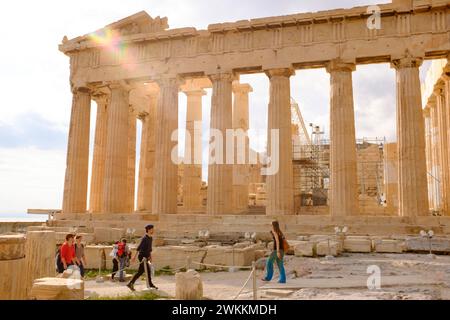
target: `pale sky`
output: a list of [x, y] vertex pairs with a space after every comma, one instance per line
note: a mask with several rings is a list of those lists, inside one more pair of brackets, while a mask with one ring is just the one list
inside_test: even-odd
[[[0, 1], [0, 36], [2, 40], [0, 58], [0, 213], [23, 213], [28, 208], [61, 208], [68, 130], [72, 98], [69, 86], [69, 59], [58, 51], [58, 45], [66, 34], [70, 39], [96, 30], [108, 24], [145, 9], [152, 17], [168, 16], [170, 28], [186, 27], [207, 28], [208, 24], [254, 18], [374, 4], [388, 2], [381, 0], [238, 0], [97, 0], [59, 1], [49, 0], [31, 1], [17, 0], [13, 1]], [[390, 141], [395, 141], [395, 72], [387, 64], [358, 66], [353, 78], [357, 137], [385, 137]], [[299, 104], [307, 126], [310, 122], [322, 126], [328, 135], [329, 117], [329, 77], [324, 69], [298, 71], [291, 81], [291, 95]], [[241, 81], [250, 83], [255, 90], [250, 96], [250, 129], [260, 133], [261, 140], [251, 140], [251, 145], [260, 152], [264, 146], [269, 88], [266, 75], [241, 76]], [[180, 94], [180, 128], [184, 127], [186, 104], [186, 98]], [[209, 125], [210, 92], [204, 99], [205, 128]], [[95, 103], [92, 115], [95, 117]], [[428, 64], [424, 64], [421, 74]]]

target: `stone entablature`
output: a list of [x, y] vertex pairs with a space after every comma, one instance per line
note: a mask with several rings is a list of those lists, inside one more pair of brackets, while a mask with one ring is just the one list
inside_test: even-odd
[[[82, 86], [92, 83], [122, 79], [143, 79], [152, 80], [154, 75], [164, 74], [169, 75], [203, 76], [221, 71], [244, 73], [259, 72], [269, 69], [283, 67], [305, 68], [324, 67], [328, 61], [338, 58], [358, 63], [388, 62], [403, 55], [407, 49], [412, 55], [431, 59], [444, 57], [450, 49], [449, 33], [450, 29], [450, 3], [446, 1], [413, 1], [414, 5], [409, 7], [401, 6], [395, 3], [379, 5], [381, 12], [381, 30], [370, 30], [367, 26], [368, 19], [371, 14], [366, 7], [343, 9], [240, 21], [233, 23], [211, 24], [206, 31], [193, 28], [184, 28], [167, 30], [163, 27], [149, 32], [130, 34], [125, 34], [115, 31], [116, 24], [112, 24], [92, 34], [70, 40], [65, 39], [60, 46], [60, 50], [71, 57], [72, 73], [72, 81], [75, 86]], [[146, 15], [151, 19], [144, 11], [123, 20], [121, 24], [138, 25], [137, 21]], [[103, 39], [106, 35], [114, 38], [116, 46], [108, 47]], [[122, 68], [126, 64], [130, 68]]]

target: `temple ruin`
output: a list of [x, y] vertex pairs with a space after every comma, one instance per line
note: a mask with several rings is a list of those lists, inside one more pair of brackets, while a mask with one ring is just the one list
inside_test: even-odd
[[[154, 222], [160, 235], [169, 237], [196, 236], [201, 229], [219, 233], [266, 232], [268, 224], [275, 216], [289, 235], [331, 233], [336, 225], [348, 225], [350, 234], [415, 234], [419, 228], [433, 228], [440, 234], [450, 233], [450, 150], [447, 145], [450, 140], [450, 79], [450, 2], [435, 0], [396, 0], [378, 6], [381, 28], [371, 28], [368, 24], [373, 14], [367, 7], [360, 7], [212, 24], [205, 30], [190, 28], [169, 29], [168, 18], [153, 18], [145, 12], [138, 13], [91, 33], [69, 40], [65, 36], [58, 49], [70, 58], [70, 82], [73, 98], [62, 209], [47, 223], [52, 227], [81, 227], [91, 233], [100, 228], [141, 230], [145, 223]], [[268, 117], [268, 132], [275, 128], [279, 134], [279, 169], [275, 175], [260, 175], [265, 164], [208, 164], [208, 181], [202, 181], [202, 166], [192, 160], [202, 156], [194, 146], [205, 133], [194, 123], [203, 121], [202, 100], [206, 89], [212, 90], [210, 127], [225, 132], [229, 129], [248, 131], [252, 86], [240, 81], [240, 74], [264, 73], [270, 82]], [[382, 138], [355, 137], [352, 74], [358, 64], [390, 63], [396, 75], [396, 99], [397, 141], [389, 144]], [[330, 76], [330, 138], [325, 140], [319, 127], [310, 128], [302, 117], [301, 108], [291, 97], [290, 79], [296, 70], [324, 67]], [[186, 140], [186, 151], [183, 164], [174, 163], [171, 157], [177, 143], [171, 137], [178, 128], [178, 96], [181, 91], [187, 98], [186, 130], [192, 138]], [[136, 121], [142, 124], [140, 163], [136, 165]], [[427, 60], [433, 60], [427, 80], [421, 84], [418, 68]], [[97, 106], [95, 136], [90, 138], [90, 119], [93, 100]], [[94, 139], [92, 174], [89, 180], [89, 139]], [[247, 137], [245, 143], [247, 160], [252, 151]], [[272, 140], [269, 136], [267, 149], [270, 154]]]

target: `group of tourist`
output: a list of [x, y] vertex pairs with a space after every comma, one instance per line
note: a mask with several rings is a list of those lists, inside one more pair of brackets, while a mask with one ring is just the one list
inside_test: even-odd
[[[146, 271], [148, 284], [150, 288], [158, 289], [153, 283], [151, 274], [152, 250], [154, 227], [152, 224], [145, 227], [145, 234], [141, 240], [133, 256], [125, 238], [116, 242], [110, 255], [112, 257], [113, 265], [111, 280], [115, 281], [116, 274], [119, 273], [119, 282], [125, 282], [125, 268], [130, 267], [130, 261], [135, 262], [138, 257], [139, 265], [138, 271], [127, 285], [131, 291], [135, 291], [134, 284]], [[81, 235], [68, 234], [65, 239], [57, 254], [57, 269], [60, 274], [70, 268], [79, 270], [83, 279], [87, 262]], [[276, 263], [279, 270], [279, 283], [286, 283], [286, 276], [283, 258], [289, 246], [284, 235], [281, 230], [278, 222], [273, 220], [272, 225], [271, 235], [273, 239], [273, 250], [266, 263], [266, 273], [262, 281], [271, 281], [274, 271], [273, 264]]]
[[57, 273], [64, 273], [65, 270], [72, 269], [79, 270], [82, 279], [84, 278], [85, 272], [85, 266], [87, 265], [87, 261], [84, 249], [84, 244], [82, 244], [82, 236], [80, 235], [66, 234], [65, 241], [58, 250], [57, 255], [56, 261]]

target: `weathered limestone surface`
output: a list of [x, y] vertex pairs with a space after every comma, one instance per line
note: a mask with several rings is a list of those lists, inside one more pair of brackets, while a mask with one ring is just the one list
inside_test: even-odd
[[108, 115], [107, 110], [109, 102], [109, 99], [107, 95], [103, 94], [104, 95], [95, 96], [94, 98], [97, 104], [97, 113], [95, 133], [95, 137], [92, 168], [90, 198], [90, 207], [89, 212], [94, 213], [100, 213], [102, 206], [102, 200], [104, 184], [106, 152], [107, 126]]
[[430, 105], [430, 110], [431, 142], [430, 146], [431, 156], [431, 169], [430, 173], [432, 177], [433, 199], [433, 204], [432, 208], [438, 212], [442, 207], [442, 188], [441, 163], [440, 138], [439, 121], [438, 110], [435, 98], [433, 102]]
[[233, 78], [232, 74], [226, 73], [211, 75], [210, 78], [213, 84], [213, 91], [211, 107], [211, 120], [210, 124], [211, 130], [211, 139], [215, 141], [215, 147], [211, 146], [208, 173], [207, 213], [211, 215], [228, 214], [232, 214], [232, 186], [233, 182], [232, 165], [226, 163], [226, 143], [220, 144], [213, 135], [213, 129], [220, 132], [225, 142], [226, 132], [228, 129], [232, 129], [232, 84]]
[[330, 241], [328, 245], [328, 241], [321, 241], [317, 243], [316, 248], [317, 256], [325, 256], [329, 255], [333, 256], [337, 256], [341, 253], [340, 246], [337, 241]]
[[90, 122], [91, 98], [90, 92], [86, 89], [81, 88], [74, 90], [68, 143], [67, 162], [64, 189], [63, 207], [62, 209], [64, 213], [82, 213], [86, 212], [87, 206], [88, 173], [89, 161], [89, 144]]
[[[245, 135], [244, 140], [235, 138], [234, 143], [234, 155], [233, 178], [233, 210], [235, 213], [246, 212], [248, 208], [249, 200], [248, 200], [250, 176], [249, 155], [249, 139], [247, 135]], [[249, 93], [253, 91], [252, 87], [247, 84], [233, 83], [234, 102], [233, 107], [233, 128], [236, 132], [243, 133], [247, 133], [249, 129]]]
[[375, 252], [380, 253], [402, 253], [404, 249], [404, 242], [400, 240], [380, 239], [382, 240], [373, 240], [373, 247]]
[[156, 136], [155, 174], [153, 189], [152, 213], [157, 214], [177, 214], [177, 166], [172, 158], [172, 151], [177, 143], [172, 140], [172, 134], [178, 127], [178, 99], [179, 81], [177, 78], [159, 79], [160, 90], [160, 94], [157, 107]]
[[156, 138], [156, 112], [158, 100], [158, 94], [154, 93], [149, 96], [149, 112], [141, 115], [140, 118], [142, 122], [141, 158], [140, 161], [138, 195], [138, 211], [147, 212], [152, 212], [152, 200], [154, 177]]
[[344, 240], [344, 245], [343, 247], [344, 251], [350, 252], [369, 253], [372, 251], [372, 244], [371, 240], [362, 238], [358, 239], [358, 238], [348, 238]]
[[199, 273], [193, 270], [189, 270], [186, 272], [176, 274], [176, 297], [174, 297], [178, 300], [201, 300], [203, 297], [203, 286], [201, 278]]
[[388, 211], [397, 214], [398, 212], [398, 166], [397, 143], [388, 143], [384, 145], [384, 178], [386, 205]]
[[27, 239], [26, 244], [26, 258], [25, 258], [27, 267], [26, 274], [26, 281], [27, 295], [29, 295], [33, 284], [34, 280], [46, 277], [52, 277], [56, 276], [55, 258], [56, 246], [56, 236], [54, 231], [29, 231], [26, 236]]
[[441, 204], [442, 210], [444, 214], [448, 214], [449, 209], [450, 185], [450, 165], [448, 155], [448, 138], [447, 133], [448, 127], [447, 118], [448, 108], [446, 105], [444, 88], [440, 87], [435, 90], [437, 115], [438, 121], [439, 141], [438, 139], [440, 161], [439, 161], [441, 170], [440, 175], [441, 199]]
[[[290, 215], [294, 213], [293, 165], [292, 164], [292, 135], [290, 93], [290, 77], [294, 74], [292, 69], [274, 69], [267, 72], [270, 82], [270, 99], [268, 111], [268, 155], [271, 159], [270, 167], [275, 171], [267, 175], [267, 200], [266, 215]], [[277, 133], [278, 139], [272, 139], [272, 130]]]
[[186, 139], [185, 148], [184, 166], [183, 187], [183, 206], [185, 211], [198, 211], [202, 205], [201, 193], [202, 181], [202, 149], [202, 97], [207, 93], [203, 90], [187, 90], [183, 92], [187, 95], [186, 131], [189, 133], [190, 139]]
[[[430, 249], [430, 242], [428, 239], [417, 237], [406, 238], [406, 251], [421, 252], [428, 252]], [[431, 241], [431, 247], [433, 252], [438, 253], [450, 253], [450, 239], [440, 238], [432, 238]]]
[[129, 114], [129, 89], [124, 87], [122, 84], [115, 83], [110, 85], [111, 93], [111, 101], [108, 110], [108, 120], [106, 153], [105, 166], [105, 179], [102, 210], [105, 213], [126, 213], [128, 208], [127, 198], [128, 172], [128, 136]]
[[26, 240], [24, 235], [15, 235], [9, 236], [0, 236], [0, 274], [3, 276], [0, 276], [0, 300], [20, 300], [26, 298], [26, 272], [25, 249]]
[[98, 227], [94, 228], [95, 241], [98, 243], [111, 243], [116, 241], [120, 241], [121, 239], [125, 234], [125, 230], [120, 228], [109, 228]]
[[127, 196], [126, 200], [127, 204], [127, 211], [125, 212], [132, 213], [135, 211], [135, 187], [136, 165], [136, 122], [137, 120], [134, 108], [130, 106], [129, 113], [128, 136], [128, 161], [127, 168], [128, 166], [127, 181]]
[[338, 61], [332, 61], [326, 70], [330, 73], [331, 90], [330, 95], [330, 172], [330, 193], [329, 197], [330, 207], [330, 212], [332, 216], [350, 216], [358, 214], [356, 145], [353, 98], [352, 72], [355, 70], [355, 65]]
[[44, 278], [35, 280], [30, 294], [32, 300], [84, 300], [84, 281], [76, 279], [50, 278]]
[[422, 63], [421, 59], [406, 57], [405, 58], [394, 60], [393, 65], [396, 69], [397, 79], [397, 127], [398, 147], [399, 165], [399, 215], [412, 217], [428, 215], [429, 207], [427, 192], [426, 162], [425, 153], [425, 135], [424, 124], [421, 105], [421, 91], [419, 75], [419, 67]]
[[315, 252], [315, 245], [313, 242], [305, 241], [301, 241], [303, 242], [297, 244], [295, 247], [294, 252], [295, 250], [295, 256], [300, 257], [306, 256], [307, 257], [313, 257]]

